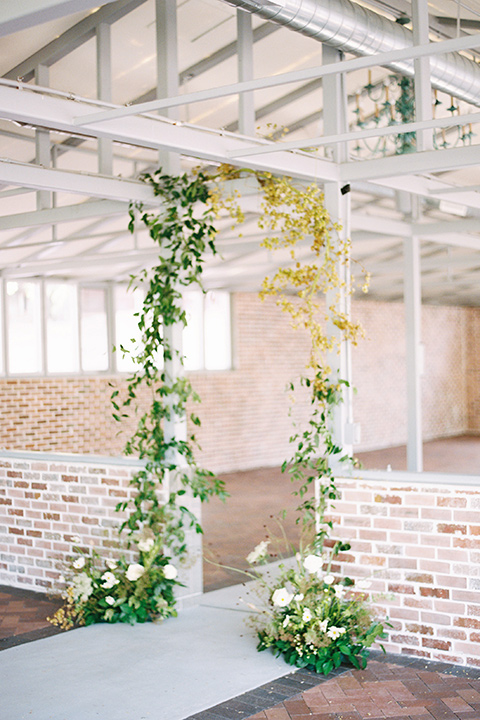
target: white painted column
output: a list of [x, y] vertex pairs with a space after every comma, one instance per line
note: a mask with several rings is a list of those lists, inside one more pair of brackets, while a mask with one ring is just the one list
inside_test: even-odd
[[[327, 361], [331, 369], [331, 379], [342, 379], [350, 383], [350, 388], [343, 386], [341, 390], [343, 401], [333, 409], [332, 428], [334, 442], [343, 449], [345, 453], [352, 454], [354, 437], [359, 428], [353, 424], [353, 403], [352, 380], [351, 347], [349, 342], [341, 341], [340, 346], [328, 354]], [[346, 132], [347, 127], [347, 96], [343, 76], [337, 74], [323, 77], [323, 93], [324, 111], [323, 115], [324, 135]], [[350, 195], [346, 187], [343, 192], [339, 182], [327, 182], [324, 187], [325, 205], [330, 215], [332, 222], [341, 224], [342, 228], [339, 232], [338, 242], [350, 236]], [[336, 288], [328, 293], [326, 297], [327, 308], [332, 307], [350, 316], [350, 297], [344, 288]], [[338, 62], [342, 53], [323, 44], [322, 51], [323, 64]], [[333, 160], [337, 162], [345, 162], [347, 155], [347, 144], [337, 144], [330, 149]], [[350, 274], [349, 263], [338, 263], [337, 271], [343, 283], [349, 286]], [[330, 322], [327, 324], [328, 333], [341, 340], [341, 331]]]
[[405, 264], [404, 279], [404, 291], [406, 336], [407, 408], [407, 470], [411, 472], [423, 472], [422, 418], [421, 389], [421, 375], [423, 371], [423, 348], [421, 344], [421, 278], [420, 255], [420, 241], [418, 237], [410, 237], [404, 239], [404, 260]]
[[[428, 56], [414, 59], [415, 121], [425, 121], [432, 119], [432, 95], [430, 69], [430, 60]], [[428, 0], [412, 0], [412, 12], [413, 36], [415, 45], [427, 44], [429, 40]], [[416, 136], [417, 151], [421, 151], [433, 149], [433, 134], [432, 129], [417, 131]]]
[[[49, 131], [41, 129], [35, 129], [35, 136], [36, 157], [34, 158], [37, 164], [49, 169], [51, 160], [50, 153], [50, 136]], [[36, 202], [37, 210], [47, 209], [52, 207], [52, 195], [50, 191], [42, 190], [36, 191]], [[48, 88], [49, 82], [49, 70], [47, 66], [43, 65], [38, 65], [35, 70], [35, 84]]]
[[[157, 98], [175, 97], [179, 95], [178, 49], [177, 36], [177, 9], [175, 0], [155, 0], [156, 16], [157, 79]], [[178, 153], [174, 153], [161, 149], [159, 153], [159, 163], [165, 172], [176, 175], [180, 174], [180, 157]], [[172, 119], [178, 119], [178, 108], [162, 109], [161, 114]]]
[[[100, 23], [96, 29], [97, 88], [97, 95], [98, 99], [108, 102], [112, 102], [112, 82], [111, 59], [111, 26], [106, 23]], [[98, 138], [98, 165], [99, 173], [105, 175], [113, 175], [113, 141], [107, 138]]]
[[[239, 82], [247, 81], [253, 79], [253, 39], [252, 14], [237, 8], [237, 36], [238, 78]], [[254, 92], [246, 92], [239, 95], [239, 132], [244, 135], [255, 136], [255, 123]]]
[[[178, 96], [179, 90], [177, 31], [177, 13], [176, 0], [155, 0], [156, 16], [157, 60], [157, 97]], [[187, 542], [191, 565], [181, 570], [180, 580], [185, 584], [185, 588], [179, 588], [177, 595], [182, 606], [194, 603], [203, 591], [202, 544], [201, 536], [191, 529], [187, 533]], [[163, 326], [164, 336], [172, 351], [172, 359], [165, 358], [165, 373], [169, 381], [182, 376], [184, 369], [181, 359], [183, 355], [182, 333], [184, 325]], [[173, 439], [187, 440], [187, 417], [174, 414], [164, 424], [165, 441]], [[159, 153], [159, 164], [165, 173], [179, 175], [181, 171], [180, 154], [161, 149]], [[183, 502], [201, 522], [201, 502], [187, 494]], [[163, 115], [173, 119], [178, 118], [178, 107], [162, 111]], [[178, 463], [181, 459], [177, 457], [171, 460]], [[176, 483], [173, 476], [171, 482]]]

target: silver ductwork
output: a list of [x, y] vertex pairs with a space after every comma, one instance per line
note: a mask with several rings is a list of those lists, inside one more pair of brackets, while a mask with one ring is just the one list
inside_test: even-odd
[[[363, 56], [367, 56], [413, 46], [413, 33], [405, 27], [363, 7], [346, 0], [223, 0], [232, 6], [256, 14], [269, 21], [283, 25], [302, 34], [344, 51]], [[432, 87], [480, 107], [480, 65], [457, 53], [450, 53], [442, 55], [431, 55], [430, 60]], [[400, 61], [389, 64], [388, 67], [403, 75], [414, 76], [413, 61]]]

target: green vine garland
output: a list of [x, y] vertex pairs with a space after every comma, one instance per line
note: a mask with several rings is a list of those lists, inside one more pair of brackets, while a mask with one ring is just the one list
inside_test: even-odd
[[[187, 402], [200, 400], [185, 377], [170, 377], [166, 369], [168, 362], [174, 360], [177, 351], [171, 347], [163, 329], [177, 325], [186, 326], [186, 317], [182, 305], [181, 288], [196, 284], [201, 287], [206, 250], [216, 253], [214, 223], [216, 211], [211, 202], [206, 176], [200, 172], [193, 180], [185, 174], [176, 177], [162, 173], [160, 169], [152, 174], [146, 174], [143, 179], [163, 201], [159, 212], [145, 211], [142, 205], [133, 205], [130, 210], [129, 231], [134, 233], [136, 222], [142, 222], [159, 249], [159, 262], [151, 271], [146, 270], [131, 279], [131, 285], [144, 287], [146, 291], [142, 308], [138, 315], [138, 324], [141, 334], [140, 350], [131, 357], [139, 369], [127, 380], [126, 396], [120, 399], [120, 390], [112, 391], [113, 417], [118, 421], [131, 415], [131, 408], [138, 410], [137, 398], [140, 388], [147, 387], [151, 400], [150, 407], [137, 418], [137, 427], [126, 445], [125, 453], [145, 461], [145, 467], [134, 476], [132, 483], [136, 491], [133, 510], [120, 528], [132, 533], [140, 527], [149, 527], [177, 556], [186, 554], [185, 526], [193, 526], [198, 533], [202, 530], [196, 517], [181, 501], [189, 488], [194, 497], [204, 501], [213, 495], [226, 498], [224, 483], [197, 464], [194, 454], [196, 440], [193, 432], [186, 440], [166, 436], [165, 423], [186, 415]], [[169, 487], [167, 503], [160, 499], [158, 491], [174, 473], [174, 487]], [[198, 416], [191, 412], [190, 419], [194, 428], [201, 424]], [[117, 510], [127, 510], [128, 501], [118, 503]], [[158, 359], [164, 357], [165, 367], [160, 370]], [[120, 347], [120, 352], [129, 353], [125, 348]]]

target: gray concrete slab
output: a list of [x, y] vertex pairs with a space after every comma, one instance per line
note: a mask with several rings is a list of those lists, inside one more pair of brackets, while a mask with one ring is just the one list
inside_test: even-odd
[[[12, 648], [0, 653], [0, 720], [150, 720], [180, 720], [288, 673], [290, 669], [282, 660], [274, 658], [270, 653], [256, 653], [254, 632], [246, 625], [247, 609], [237, 605], [239, 596], [244, 594], [244, 588], [237, 586], [205, 595], [202, 605], [181, 611], [180, 616], [161, 623], [131, 626], [99, 624]], [[209, 595], [215, 595], [214, 606], [209, 605]]]

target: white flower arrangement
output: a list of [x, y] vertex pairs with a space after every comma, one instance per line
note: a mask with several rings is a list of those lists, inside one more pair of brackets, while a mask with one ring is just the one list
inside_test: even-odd
[[87, 625], [97, 622], [125, 622], [132, 623], [166, 618], [176, 614], [174, 588], [181, 583], [177, 580], [178, 570], [161, 551], [154, 552], [155, 544], [150, 542], [151, 538], [144, 534], [136, 544], [150, 550], [140, 550], [140, 562], [128, 563], [123, 555], [118, 560], [101, 558], [93, 549], [87, 554], [82, 553], [72, 561], [70, 570], [65, 571], [64, 582], [68, 585], [62, 593], [64, 604], [49, 620], [54, 624], [66, 629], [79, 625]]
[[341, 544], [332, 549], [330, 557], [324, 554], [305, 551], [296, 555], [296, 567], [290, 568], [280, 565], [280, 572], [272, 587], [262, 573], [257, 573], [258, 580], [265, 593], [265, 605], [251, 621], [258, 631], [258, 650], [270, 648], [277, 656], [282, 655], [289, 664], [313, 669], [317, 672], [327, 674], [344, 662], [348, 662], [356, 667], [365, 667], [369, 646], [383, 636], [383, 626], [374, 620], [367, 601], [365, 580], [355, 583], [349, 578], [338, 578], [331, 571], [332, 560]]

